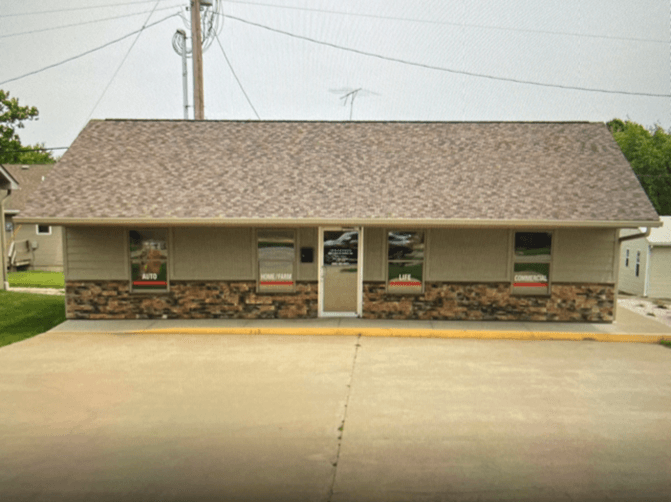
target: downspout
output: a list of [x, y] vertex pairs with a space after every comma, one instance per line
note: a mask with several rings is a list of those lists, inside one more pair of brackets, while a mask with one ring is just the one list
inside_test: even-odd
[[649, 297], [650, 281], [650, 276], [651, 256], [651, 252], [652, 246], [648, 245], [647, 247], [646, 266], [644, 282], [644, 297]]
[[619, 242], [621, 243], [625, 241], [632, 240], [645, 237], [646, 238], [650, 235], [652, 227], [647, 227], [646, 232], [631, 235], [622, 237], [619, 237]]
[[7, 193], [0, 201], [0, 249], [2, 252], [1, 266], [2, 268], [2, 290], [8, 290], [9, 288], [7, 273], [7, 258], [5, 238], [6, 237], [5, 222], [5, 216], [4, 205], [5, 201], [11, 194], [11, 189], [7, 189]]

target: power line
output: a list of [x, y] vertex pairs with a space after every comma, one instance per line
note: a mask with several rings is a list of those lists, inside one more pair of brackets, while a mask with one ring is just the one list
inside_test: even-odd
[[72, 11], [85, 10], [109, 7], [116, 6], [133, 5], [147, 3], [151, 3], [155, 0], [140, 0], [140, 1], [106, 4], [92, 6], [80, 7], [66, 8], [42, 11], [28, 12], [19, 13], [11, 14], [6, 14], [0, 15], [0, 18], [12, 17], [27, 16], [42, 14], [65, 12]]
[[638, 96], [669, 98], [671, 94], [663, 94], [622, 91], [547, 83], [506, 77], [501, 77], [492, 75], [453, 69], [439, 66], [420, 63], [361, 50], [343, 46], [328, 42], [270, 27], [265, 25], [227, 14], [220, 14], [228, 18], [253, 26], [294, 38], [311, 42], [317, 44], [387, 61], [399, 63], [415, 67], [480, 78], [536, 86], [569, 90]]
[[228, 58], [217, 34], [215, 32], [215, 37], [220, 47], [226, 61], [228, 65], [240, 88], [257, 118], [260, 120], [260, 117], [249, 97], [236, 74], [229, 59]]
[[102, 49], [119, 42], [131, 36], [151, 27], [152, 27], [180, 14], [179, 13], [175, 13], [160, 20], [142, 27], [138, 30], [129, 33], [121, 37], [89, 50], [61, 61], [19, 76], [0, 82], [1, 85], [21, 79], [47, 70], [59, 66], [87, 55]]
[[88, 116], [86, 120], [87, 124], [95, 110], [103, 98], [118, 73], [125, 62], [136, 43], [139, 38], [146, 27], [149, 20], [153, 14], [156, 8], [161, 0], [156, 0], [154, 7], [151, 11], [143, 24], [142, 28], [138, 31], [136, 36], [122, 60], [117, 68]]
[[38, 148], [30, 148], [14, 150], [4, 150], [1, 152], [6, 153], [18, 153], [36, 151], [41, 151], [60, 150], [67, 149], [70, 147], [42, 147]]
[[[134, 13], [108, 17], [82, 22], [68, 24], [22, 32], [12, 33], [4, 35], [0, 35], [0, 38], [7, 38], [24, 35], [57, 30], [70, 27], [80, 26], [102, 22], [110, 20], [114, 20], [129, 17], [131, 17], [147, 13], [153, 11], [143, 11]], [[168, 7], [163, 7], [160, 9], [156, 9], [155, 12], [167, 10], [180, 6], [179, 4], [175, 4]]]
[[222, 0], [228, 3], [257, 6], [321, 13], [358, 17], [426, 24], [443, 25], [504, 31], [508, 31], [555, 35], [615, 40], [635, 41], [668, 44], [670, 40], [651, 39], [632, 37], [622, 37], [618, 36], [586, 34], [545, 30], [518, 28], [513, 28], [487, 25], [467, 24], [435, 20], [431, 20], [372, 14], [358, 13], [305, 7], [281, 5], [259, 2], [236, 0]]

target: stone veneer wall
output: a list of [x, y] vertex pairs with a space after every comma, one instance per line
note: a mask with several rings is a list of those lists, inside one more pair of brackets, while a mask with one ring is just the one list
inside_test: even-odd
[[233, 282], [213, 281], [172, 281], [168, 293], [131, 293], [129, 281], [66, 281], [66, 314], [68, 319], [141, 319], [145, 318], [190, 319], [210, 318], [217, 319], [235, 318], [240, 319], [305, 318], [317, 318], [318, 306], [318, 283], [298, 283], [295, 293], [256, 294], [256, 281], [237, 281]]
[[[172, 281], [169, 293], [131, 293], [128, 281], [66, 281], [66, 311], [68, 319], [132, 319], [153, 318], [186, 319], [213, 318], [228, 319], [315, 318], [318, 314], [318, 283], [297, 283], [297, 292], [288, 294], [257, 294], [255, 281]], [[554, 284], [550, 296], [513, 296], [508, 283], [427, 283], [425, 293], [420, 295], [394, 295], [385, 293], [385, 283], [364, 283], [363, 317], [370, 319], [476, 320], [555, 321], [612, 322], [615, 297], [614, 286], [601, 284]]]
[[425, 287], [425, 293], [421, 295], [394, 295], [385, 293], [385, 283], [364, 283], [363, 317], [369, 319], [469, 320], [549, 321], [613, 322], [615, 294], [614, 284], [552, 284], [550, 296], [527, 296], [511, 295], [510, 283], [428, 283]]

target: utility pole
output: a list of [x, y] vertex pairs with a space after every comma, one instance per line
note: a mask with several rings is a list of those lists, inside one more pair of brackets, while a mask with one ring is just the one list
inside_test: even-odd
[[194, 113], [194, 120], [204, 120], [204, 98], [203, 85], [202, 52], [202, 40], [201, 27], [200, 10], [201, 0], [191, 0], [191, 22], [192, 44], [193, 71]]

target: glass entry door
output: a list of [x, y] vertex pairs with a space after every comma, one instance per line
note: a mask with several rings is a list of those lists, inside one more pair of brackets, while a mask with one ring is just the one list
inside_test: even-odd
[[343, 228], [335, 229], [325, 228], [320, 231], [321, 248], [320, 259], [321, 270], [320, 279], [320, 315], [329, 315], [356, 316], [361, 314], [362, 286], [361, 264], [362, 260], [362, 232], [360, 228]]

